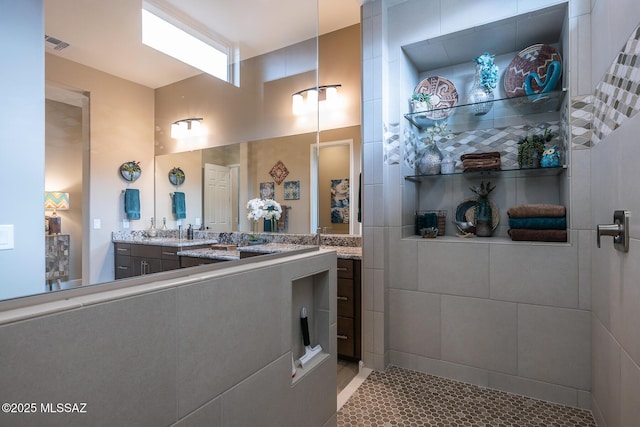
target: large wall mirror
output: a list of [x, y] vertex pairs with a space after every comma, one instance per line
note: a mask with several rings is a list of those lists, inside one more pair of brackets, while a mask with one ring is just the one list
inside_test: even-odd
[[[72, 114], [82, 125], [74, 131], [77, 163], [64, 165], [64, 154], [47, 157], [45, 179], [57, 188], [45, 189], [70, 193], [70, 209], [56, 213], [62, 217], [62, 233], [71, 234], [69, 275], [61, 282], [60, 289], [110, 282], [114, 279], [112, 233], [118, 231], [145, 230], [153, 217], [159, 227], [164, 217], [170, 229], [178, 225], [170, 212], [170, 193], [183, 190], [187, 196], [187, 216], [184, 223], [208, 222], [204, 194], [206, 165], [226, 167], [234, 190], [231, 196], [229, 229], [244, 231], [245, 206], [248, 199], [259, 195], [259, 183], [273, 181], [268, 172], [279, 160], [290, 170], [286, 181], [300, 181], [300, 199], [284, 200], [284, 186], [276, 185], [275, 195], [280, 203], [292, 206], [288, 233], [309, 233], [312, 219], [310, 146], [323, 141], [353, 140], [356, 170], [343, 173], [350, 176], [360, 169], [360, 35], [358, 2], [297, 0], [277, 5], [257, 1], [213, 2], [198, 0], [103, 1], [99, 0], [44, 0], [45, 74], [47, 90], [59, 88], [85, 98], [79, 105], [47, 95], [47, 114], [57, 125], [47, 129], [47, 143], [68, 144], [65, 118]], [[229, 55], [228, 77], [223, 81], [141, 43], [141, 10], [145, 4], [204, 35]], [[293, 114], [292, 95], [304, 89], [339, 83], [341, 107], [328, 111], [316, 102], [319, 111]], [[0, 300], [48, 292], [48, 285], [42, 272], [42, 279], [15, 284], [15, 289], [0, 294]], [[197, 136], [171, 137], [171, 124], [187, 118], [201, 118], [203, 132]], [[128, 187], [140, 190], [140, 220], [126, 221], [123, 194]], [[143, 172], [135, 182], [124, 181], [118, 167], [129, 160], [139, 162]], [[184, 170], [187, 179], [177, 188], [166, 176], [174, 166]], [[80, 178], [67, 185], [63, 171], [72, 168]]]

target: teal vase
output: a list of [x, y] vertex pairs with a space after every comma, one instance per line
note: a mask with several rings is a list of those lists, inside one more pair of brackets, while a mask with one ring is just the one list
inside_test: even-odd
[[475, 209], [476, 235], [480, 237], [490, 237], [493, 232], [493, 227], [492, 220], [493, 214], [491, 206], [487, 197], [479, 197]]

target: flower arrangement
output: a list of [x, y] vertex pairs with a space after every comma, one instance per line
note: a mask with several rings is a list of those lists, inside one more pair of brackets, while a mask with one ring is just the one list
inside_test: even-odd
[[282, 211], [281, 205], [273, 199], [267, 199], [255, 198], [247, 201], [247, 209], [248, 213], [247, 217], [249, 220], [258, 221], [263, 218], [269, 220], [273, 219], [278, 220], [280, 218]]
[[420, 138], [422, 142], [426, 145], [433, 143], [437, 143], [442, 140], [449, 140], [455, 137], [447, 128], [447, 124], [445, 120], [440, 122], [436, 122], [433, 126], [427, 127], [424, 131], [424, 136]]
[[488, 93], [496, 88], [498, 81], [498, 77], [499, 67], [494, 63], [494, 59], [495, 55], [491, 54], [485, 52], [485, 53], [477, 57], [473, 60], [480, 68], [480, 84]]

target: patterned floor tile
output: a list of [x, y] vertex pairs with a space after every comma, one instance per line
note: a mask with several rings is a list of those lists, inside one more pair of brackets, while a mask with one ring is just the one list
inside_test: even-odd
[[377, 426], [381, 427], [396, 426], [489, 426], [493, 427], [508, 426], [526, 427], [533, 426], [555, 426], [562, 427], [575, 426], [596, 427], [590, 411], [569, 407], [464, 383], [396, 367], [389, 367], [385, 372], [374, 371], [351, 397], [338, 413], [338, 427]]

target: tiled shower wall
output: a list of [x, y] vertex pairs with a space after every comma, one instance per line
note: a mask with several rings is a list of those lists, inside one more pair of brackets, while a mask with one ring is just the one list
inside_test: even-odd
[[[592, 269], [592, 412], [599, 426], [637, 426], [640, 419], [640, 335], [637, 328], [640, 321], [640, 230], [638, 223], [640, 200], [638, 159], [640, 159], [640, 81], [640, 6], [634, 0], [595, 0], [592, 12], [592, 52], [593, 96], [588, 98], [584, 105], [593, 116], [592, 139], [589, 150], [581, 150], [590, 154], [593, 228], [597, 223], [611, 223], [613, 209], [626, 209], [631, 212], [630, 249], [626, 254], [614, 250], [610, 239], [604, 240], [601, 248], [593, 248], [591, 255]], [[595, 232], [591, 232], [591, 242], [595, 241]]]
[[[403, 37], [426, 39], [561, 2], [555, 1], [533, 2], [522, 0], [505, 3], [499, 0], [442, 2], [381, 0], [363, 5], [363, 98], [365, 211], [364, 236], [364, 362], [377, 370], [392, 364], [575, 406], [589, 407], [591, 384], [591, 292], [590, 270], [593, 237], [590, 204], [591, 174], [590, 150], [573, 147], [563, 190], [570, 203], [571, 217], [570, 243], [566, 245], [497, 243], [482, 239], [452, 240], [402, 238], [411, 234], [417, 191], [413, 183], [405, 183], [403, 176], [412, 174], [397, 151], [401, 137], [397, 127], [401, 121], [398, 86], [415, 86], [415, 82], [404, 82], [399, 48]], [[570, 100], [574, 105], [591, 93], [590, 42], [590, 0], [571, 0], [569, 4], [569, 19], [564, 30], [565, 61]], [[573, 109], [569, 115], [574, 126], [580, 125]], [[574, 136], [582, 130], [571, 128]]]

